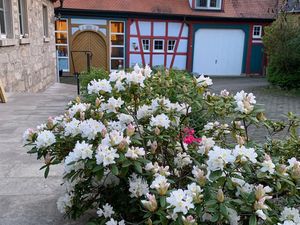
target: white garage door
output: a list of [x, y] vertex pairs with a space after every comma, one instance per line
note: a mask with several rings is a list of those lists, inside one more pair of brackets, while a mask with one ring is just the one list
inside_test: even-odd
[[231, 75], [241, 75], [242, 71], [243, 60], [244, 46], [245, 34], [243, 30], [237, 29], [199, 29], [195, 35], [194, 55], [193, 64], [193, 72], [201, 74], [210, 75], [222, 75], [226, 76]]

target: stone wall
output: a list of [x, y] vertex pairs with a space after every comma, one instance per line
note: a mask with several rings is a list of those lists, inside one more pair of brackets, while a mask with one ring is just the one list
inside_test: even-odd
[[[18, 8], [18, 0], [12, 0], [13, 26], [13, 39], [0, 39], [3, 43], [0, 46], [0, 78], [7, 92], [36, 92], [46, 88], [48, 86], [55, 82], [56, 78], [56, 56], [54, 30], [54, 7], [50, 0], [27, 0], [27, 9], [29, 32], [29, 37], [27, 38], [20, 39]], [[47, 6], [48, 10], [49, 32], [49, 38], [44, 38], [43, 19], [43, 4]]]

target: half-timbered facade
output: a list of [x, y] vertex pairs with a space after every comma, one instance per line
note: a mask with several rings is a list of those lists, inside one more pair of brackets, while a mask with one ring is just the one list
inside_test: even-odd
[[262, 42], [263, 28], [274, 20], [277, 0], [254, 0], [250, 1], [238, 0], [159, 0], [152, 1], [142, 0], [106, 0], [102, 1], [90, 0], [65, 0], [62, 6], [57, 5], [56, 13], [57, 17], [56, 26], [58, 70], [71, 73], [87, 70], [87, 56], [92, 55], [90, 64], [94, 67], [100, 67], [110, 71], [132, 67], [136, 63], [153, 66], [161, 66], [167, 68], [175, 68], [201, 74], [214, 75], [237, 76], [248, 74], [263, 74], [266, 63]]

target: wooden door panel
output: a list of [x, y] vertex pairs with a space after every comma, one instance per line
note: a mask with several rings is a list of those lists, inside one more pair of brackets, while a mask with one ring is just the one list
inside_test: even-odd
[[[91, 65], [93, 67], [98, 68], [102, 68], [107, 69], [107, 48], [105, 40], [97, 33], [93, 31], [84, 31], [78, 34], [77, 34], [72, 43], [73, 59], [73, 64], [74, 62], [76, 72], [82, 72], [87, 70], [87, 57], [86, 53], [82, 52], [75, 52], [78, 51], [88, 51], [92, 52]], [[73, 65], [72, 66], [71, 71], [74, 72]]]

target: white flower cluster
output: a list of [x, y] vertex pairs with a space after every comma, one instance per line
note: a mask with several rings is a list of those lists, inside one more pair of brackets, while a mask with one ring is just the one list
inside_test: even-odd
[[98, 94], [102, 92], [105, 93], [105, 92], [110, 93], [111, 93], [112, 89], [112, 87], [109, 81], [105, 79], [101, 79], [103, 80], [97, 80], [99, 81], [94, 80], [89, 83], [87, 89], [88, 89], [88, 93], [90, 94], [94, 93]]
[[212, 80], [208, 77], [206, 77], [202, 74], [199, 78], [196, 79], [197, 83], [198, 86], [201, 87], [207, 87], [213, 85], [213, 84]]
[[300, 225], [300, 213], [298, 209], [294, 208], [285, 207], [282, 212], [280, 218], [280, 219], [282, 222], [283, 223], [278, 223], [278, 225]]
[[145, 181], [142, 177], [138, 177], [137, 174], [132, 174], [129, 180], [129, 192], [131, 193], [130, 196], [132, 198], [138, 198], [142, 196], [146, 196], [149, 192], [149, 187], [146, 180]]
[[35, 142], [37, 148], [43, 148], [48, 147], [55, 143], [56, 142], [56, 138], [54, 134], [50, 131], [49, 130], [46, 130], [39, 132]]
[[249, 94], [244, 91], [240, 91], [242, 92], [238, 92], [234, 97], [235, 100], [237, 105], [236, 110], [242, 113], [248, 114], [252, 112], [254, 108], [254, 104], [256, 104], [255, 96], [251, 93], [249, 93]]

